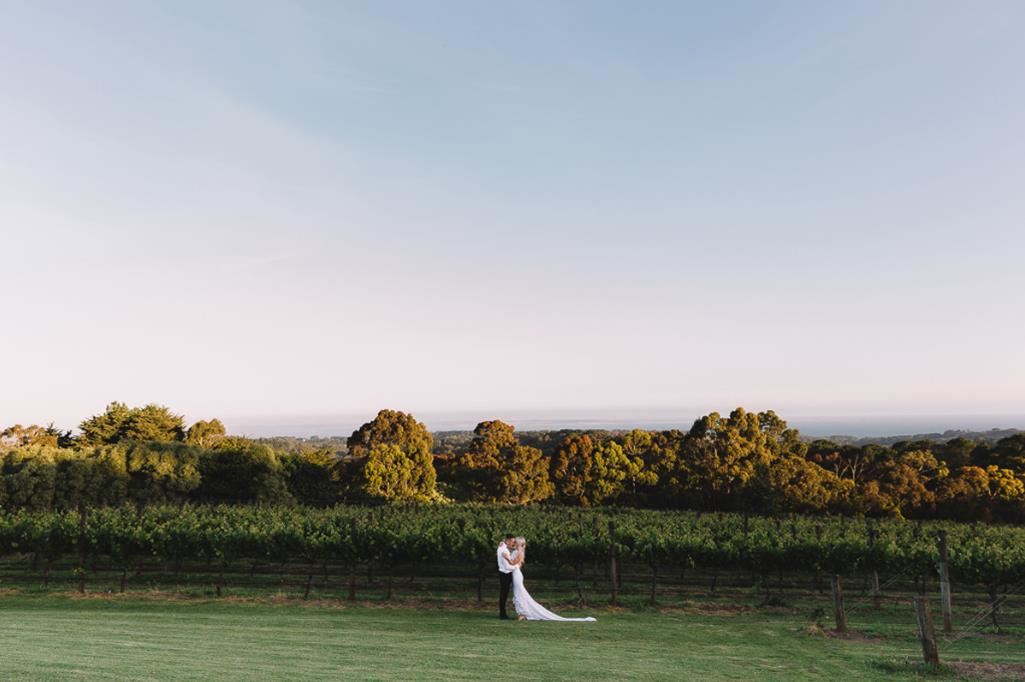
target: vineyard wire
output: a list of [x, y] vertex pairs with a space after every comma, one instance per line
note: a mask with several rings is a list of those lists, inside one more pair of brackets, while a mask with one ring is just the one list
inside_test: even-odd
[[1012, 586], [1013, 589], [1007, 590], [994, 601], [981, 609], [977, 614], [956, 632], [943, 638], [946, 644], [953, 644], [967, 636], [973, 631], [983, 627], [982, 622], [1001, 605], [1007, 601], [1008, 597], [1021, 593], [1025, 588], [1025, 579]]
[[[911, 578], [911, 568], [893, 576], [879, 586], [879, 590], [880, 596], [884, 589], [894, 584], [901, 578]], [[860, 610], [867, 606], [867, 602], [862, 602], [852, 607], [843, 609], [846, 616], [847, 616]], [[860, 598], [870, 598], [872, 594], [863, 594], [858, 596]]]

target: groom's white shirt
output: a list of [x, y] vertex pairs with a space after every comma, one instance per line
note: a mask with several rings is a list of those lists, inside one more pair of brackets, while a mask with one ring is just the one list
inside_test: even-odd
[[503, 573], [511, 573], [514, 569], [510, 562], [511, 558], [510, 553], [504, 540], [498, 547], [497, 554], [498, 570]]

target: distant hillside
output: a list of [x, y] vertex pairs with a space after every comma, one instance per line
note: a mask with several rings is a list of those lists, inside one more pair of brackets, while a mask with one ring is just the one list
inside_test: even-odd
[[[860, 446], [872, 444], [890, 446], [900, 442], [919, 441], [946, 442], [956, 438], [962, 438], [976, 442], [992, 443], [1004, 438], [1025, 432], [1025, 430], [1012, 428], [994, 429], [981, 431], [961, 430], [949, 430], [938, 432], [862, 437], [846, 435], [814, 436], [801, 434], [804, 441], [828, 440], [838, 444]], [[296, 453], [317, 450], [329, 450], [340, 456], [345, 456], [346, 449], [346, 436], [322, 437], [302, 437], [280, 436], [254, 439], [279, 450]], [[560, 429], [556, 430], [533, 430], [517, 432], [521, 442], [540, 448], [550, 453], [567, 434], [577, 432], [587, 433], [604, 439], [621, 435], [629, 431], [625, 429]], [[468, 446], [474, 437], [471, 430], [440, 430], [433, 432], [435, 454], [452, 454]]]
[[[861, 437], [848, 435], [814, 436], [801, 434], [804, 441], [827, 440], [839, 444], [861, 446], [871, 444], [891, 446], [896, 443], [911, 441], [922, 441], [945, 442], [957, 438], [962, 438], [977, 442], [995, 442], [1004, 438], [1025, 432], [1025, 430], [1013, 428], [1000, 429], [996, 428], [982, 431], [962, 430], [951, 429], [943, 432], [938, 432]], [[567, 434], [577, 432], [586, 433], [600, 437], [610, 437], [625, 434], [629, 429], [562, 429], [558, 430], [534, 430], [517, 432], [521, 439], [537, 446], [537, 441], [559, 441]], [[436, 451], [450, 451], [469, 444], [473, 437], [473, 431], [450, 430], [434, 432]]]
[[[914, 441], [924, 441], [945, 442], [957, 438], [962, 438], [977, 442], [995, 442], [1004, 438], [1025, 432], [1020, 429], [1011, 428], [1003, 429], [993, 429], [982, 431], [958, 430], [947, 430], [941, 433], [937, 432], [886, 436], [859, 437], [840, 435], [829, 436], [821, 439], [831, 441], [840, 444], [847, 444], [860, 446], [869, 444], [890, 445], [901, 442]], [[813, 438], [805, 436], [806, 440], [819, 440], [819, 438]]]

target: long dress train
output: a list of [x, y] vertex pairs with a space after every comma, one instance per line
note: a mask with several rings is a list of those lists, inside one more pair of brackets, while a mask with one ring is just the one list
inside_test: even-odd
[[562, 617], [546, 609], [534, 600], [524, 586], [523, 574], [518, 565], [512, 573], [513, 579], [513, 602], [516, 612], [528, 620], [556, 621], [565, 622], [596, 622], [595, 617], [575, 618], [568, 618]]

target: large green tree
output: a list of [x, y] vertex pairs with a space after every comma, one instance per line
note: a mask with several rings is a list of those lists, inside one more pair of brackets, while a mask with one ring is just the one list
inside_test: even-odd
[[738, 407], [726, 418], [715, 412], [699, 419], [695, 422], [684, 444], [680, 460], [682, 493], [693, 503], [712, 510], [739, 506], [744, 489], [754, 477], [759, 467], [770, 463], [774, 456], [758, 415]]
[[104, 412], [89, 418], [80, 424], [81, 435], [78, 440], [83, 445], [91, 446], [117, 443], [124, 440], [168, 442], [183, 441], [186, 434], [183, 417], [172, 413], [169, 408], [155, 404], [149, 404], [142, 407], [130, 408], [123, 403], [114, 402], [109, 404]]
[[[909, 517], [931, 512], [936, 500], [936, 492], [942, 480], [949, 476], [950, 472], [944, 462], [938, 460], [932, 450], [924, 449], [930, 445], [926, 442], [908, 443], [903, 449], [899, 442], [886, 456], [875, 461], [861, 490], [861, 506], [866, 513]], [[921, 449], [906, 449], [913, 446]]]
[[407, 413], [388, 409], [380, 411], [374, 419], [362, 425], [347, 441], [348, 453], [354, 459], [346, 468], [355, 472], [355, 485], [363, 494], [375, 499], [392, 500], [428, 500], [437, 498], [436, 481], [437, 477], [432, 454], [433, 437], [426, 426]]
[[433, 437], [424, 424], [418, 421], [410, 414], [395, 410], [383, 409], [370, 421], [364, 424], [351, 435], [347, 441], [348, 453], [354, 457], [365, 457], [375, 445], [384, 444], [396, 445], [404, 452], [412, 456], [430, 454], [433, 446]]
[[431, 501], [435, 494], [435, 478], [433, 466], [428, 469], [422, 463], [411, 457], [397, 445], [389, 443], [378, 443], [372, 447], [361, 463], [359, 484], [361, 493], [369, 498], [384, 501]]
[[860, 447], [855, 445], [840, 445], [828, 440], [819, 439], [811, 443], [806, 455], [807, 459], [832, 472], [837, 476], [851, 481], [856, 485], [860, 485], [878, 463], [889, 456], [889, 452], [880, 446], [872, 444]]
[[124, 453], [125, 465], [128, 475], [128, 498], [140, 508], [153, 504], [186, 502], [201, 483], [199, 460], [203, 450], [180, 443], [143, 442], [139, 441], [119, 444], [115, 449]]
[[549, 464], [540, 449], [521, 445], [516, 438], [513, 426], [499, 420], [478, 423], [474, 431], [474, 439], [466, 450], [456, 459], [456, 466], [464, 484], [468, 489], [473, 500], [525, 504], [546, 500], [554, 494], [554, 487], [549, 478]]
[[200, 481], [195, 496], [206, 502], [235, 504], [246, 503], [275, 504], [293, 504], [295, 500], [288, 489], [286, 472], [274, 450], [267, 445], [239, 437], [232, 437], [219, 440], [212, 449], [197, 450]]
[[1021, 474], [1025, 474], [1025, 433], [1021, 433], [999, 440], [991, 450], [990, 464], [1015, 471]]
[[[124, 449], [117, 446], [101, 446], [96, 448], [80, 449], [63, 449], [55, 456], [56, 468], [54, 507], [61, 509], [77, 509], [82, 507], [111, 506], [120, 505], [128, 499], [129, 483], [128, 462]], [[152, 472], [146, 472], [145, 476], [152, 476]]]
[[115, 443], [122, 439], [128, 421], [132, 411], [126, 404], [115, 401], [108, 405], [104, 412], [93, 416], [85, 420], [79, 425], [80, 433], [78, 440], [81, 445], [103, 445]]
[[630, 470], [630, 463], [620, 444], [610, 439], [598, 441], [585, 434], [569, 434], [561, 444], [552, 463], [552, 476], [558, 496], [565, 502], [588, 506], [594, 506], [613, 500], [623, 493]]
[[341, 498], [343, 490], [340, 472], [337, 466], [338, 459], [329, 448], [303, 450], [292, 452], [278, 452], [278, 458], [281, 464], [289, 492], [299, 504], [322, 507], [337, 504]]
[[854, 484], [849, 480], [842, 479], [832, 472], [797, 455], [785, 454], [760, 467], [750, 485], [748, 493], [748, 501], [757, 511], [769, 513], [820, 512], [831, 509], [844, 510], [854, 489]]
[[195, 423], [188, 429], [185, 440], [189, 444], [205, 448], [212, 447], [226, 436], [226, 430], [223, 424], [220, 420], [215, 418], [211, 420], [200, 420]]
[[676, 450], [669, 446], [663, 434], [639, 429], [635, 429], [617, 438], [628, 461], [626, 484], [626, 502], [630, 504], [641, 504], [656, 497], [659, 485], [671, 472], [674, 467], [677, 456]]
[[29, 446], [0, 454], [0, 504], [9, 509], [26, 509], [34, 511], [42, 511], [52, 509], [56, 479], [56, 459], [59, 455], [59, 449], [45, 446]]
[[23, 426], [18, 423], [0, 431], [0, 450], [28, 446], [67, 447], [71, 445], [71, 432], [63, 432], [55, 428], [52, 423], [45, 427], [38, 425]]

